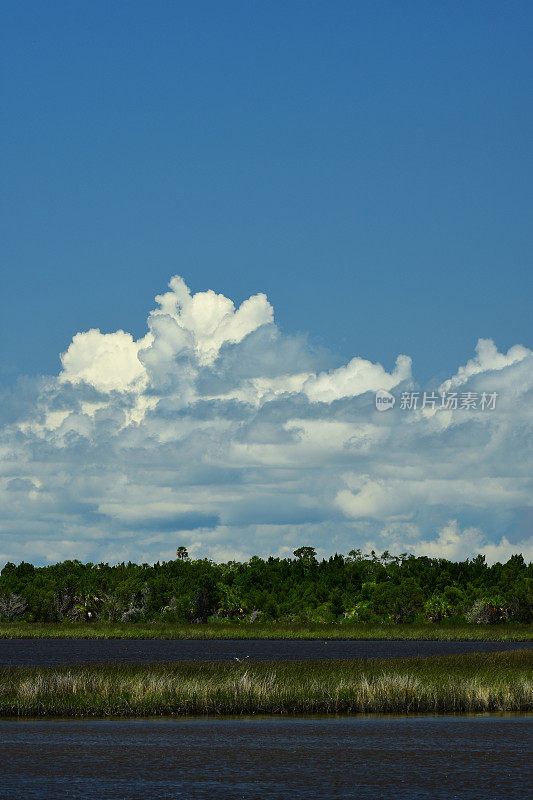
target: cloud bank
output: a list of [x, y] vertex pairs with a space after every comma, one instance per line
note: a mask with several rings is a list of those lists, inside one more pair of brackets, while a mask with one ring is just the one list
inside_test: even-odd
[[[217, 559], [244, 559], [255, 553], [287, 555], [301, 543], [314, 545], [321, 555], [358, 547], [463, 559], [483, 550], [491, 561], [507, 559], [515, 551], [532, 558], [533, 484], [533, 352], [519, 344], [501, 354], [491, 340], [479, 340], [475, 356], [433, 391], [437, 393], [497, 393], [497, 408], [402, 408], [401, 393], [424, 392], [414, 381], [410, 357], [399, 353], [393, 371], [358, 356], [340, 368], [327, 353], [315, 351], [302, 336], [286, 336], [275, 326], [273, 309], [264, 294], [255, 294], [236, 308], [231, 300], [213, 291], [191, 293], [181, 277], [174, 276], [148, 317], [146, 335], [137, 340], [128, 332], [103, 333], [96, 329], [78, 333], [61, 356], [61, 372], [35, 381], [25, 380], [2, 398], [0, 441], [0, 562], [25, 559], [40, 563], [74, 557], [98, 562], [124, 560], [150, 561], [172, 558], [179, 543], [187, 545], [192, 555]], [[391, 391], [398, 401], [385, 413], [376, 410], [375, 391]]]

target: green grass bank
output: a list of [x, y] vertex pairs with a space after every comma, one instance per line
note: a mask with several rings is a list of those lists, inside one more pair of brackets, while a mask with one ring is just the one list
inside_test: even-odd
[[0, 669], [0, 717], [136, 717], [165, 715], [296, 714], [525, 712], [533, 711], [532, 680], [533, 653], [525, 651], [509, 651], [504, 653], [385, 660], [221, 663], [181, 663], [146, 665], [103, 665], [39, 668], [17, 667]]
[[483, 625], [412, 624], [398, 625], [371, 625], [348, 623], [297, 625], [235, 623], [182, 624], [157, 622], [149, 623], [62, 623], [12, 622], [0, 624], [0, 639], [20, 638], [149, 639], [313, 639], [392, 640], [473, 641], [533, 641], [533, 626], [521, 624]]

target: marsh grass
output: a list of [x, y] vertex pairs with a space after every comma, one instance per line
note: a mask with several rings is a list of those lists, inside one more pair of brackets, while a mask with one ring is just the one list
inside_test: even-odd
[[368, 625], [352, 623], [303, 625], [297, 624], [286, 625], [212, 622], [206, 625], [198, 624], [191, 625], [164, 623], [129, 623], [123, 624], [101, 623], [39, 623], [14, 622], [0, 624], [0, 639], [17, 638], [152, 639], [316, 639], [385, 640], [482, 641], [531, 641], [533, 637], [532, 626], [516, 624], [502, 625], [444, 625], [432, 624], [414, 625]]
[[39, 668], [0, 668], [0, 716], [44, 717], [49, 716], [84, 717], [120, 716], [262, 714], [416, 713], [525, 712], [533, 710], [531, 672], [533, 654], [522, 650], [487, 654], [382, 660], [220, 663], [180, 663], [145, 665], [103, 665]]

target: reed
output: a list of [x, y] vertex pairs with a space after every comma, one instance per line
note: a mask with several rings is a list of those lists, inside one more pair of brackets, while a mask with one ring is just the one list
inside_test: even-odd
[[100, 665], [47, 668], [0, 668], [0, 715], [23, 717], [103, 717], [108, 716], [135, 717], [165, 715], [296, 714], [525, 712], [533, 710], [531, 671], [533, 654], [521, 650], [496, 653], [424, 658], [340, 661], [214, 663], [185, 662], [149, 665]]
[[143, 639], [322, 639], [379, 640], [490, 641], [533, 641], [533, 626], [518, 624], [476, 626], [472, 625], [407, 624], [403, 625], [367, 625], [353, 622], [309, 625], [292, 624], [280, 625], [275, 623], [261, 624], [212, 622], [207, 624], [145, 623], [41, 623], [14, 622], [0, 624], [0, 638], [70, 638], [103, 639], [107, 638], [126, 639], [134, 638]]

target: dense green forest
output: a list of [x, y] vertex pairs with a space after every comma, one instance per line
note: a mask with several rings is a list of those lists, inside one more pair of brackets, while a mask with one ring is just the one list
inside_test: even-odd
[[205, 559], [190, 560], [185, 547], [179, 547], [176, 560], [153, 564], [84, 564], [76, 560], [38, 568], [25, 561], [18, 565], [7, 563], [0, 573], [0, 621], [20, 620], [46, 622], [81, 621], [136, 622], [140, 621], [203, 622], [214, 620], [302, 623], [335, 622], [396, 623], [419, 622], [466, 622], [481, 624], [531, 621], [533, 604], [533, 564], [527, 565], [521, 555], [514, 555], [507, 562], [488, 566], [483, 555], [461, 562], [403, 555], [396, 557], [388, 553], [363, 555], [360, 550], [318, 561], [313, 547], [301, 547], [294, 551], [294, 558], [281, 559], [272, 557], [265, 560], [255, 556], [245, 563], [231, 562], [218, 564]]

